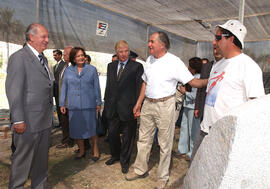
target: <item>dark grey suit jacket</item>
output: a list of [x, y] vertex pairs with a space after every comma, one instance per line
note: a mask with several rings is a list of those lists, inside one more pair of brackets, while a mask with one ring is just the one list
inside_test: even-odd
[[54, 95], [58, 101], [59, 95], [59, 76], [61, 72], [66, 64], [62, 59], [58, 64], [53, 67], [54, 77], [55, 78], [54, 85]]
[[[11, 55], [8, 63], [6, 85], [6, 92], [9, 103], [10, 109], [11, 119], [11, 123], [23, 121], [26, 123], [26, 132], [38, 132], [48, 128], [52, 126], [53, 118], [53, 81], [50, 80], [46, 71], [37, 58], [27, 45], [25, 47]], [[46, 57], [44, 63], [48, 66]]]
[[120, 79], [121, 80], [117, 81], [117, 73], [118, 61], [115, 61], [108, 64], [107, 71], [107, 78], [104, 101], [105, 99], [106, 117], [110, 120], [115, 114], [117, 112], [119, 116], [121, 121], [125, 121], [134, 120], [133, 109], [137, 101], [140, 91], [142, 83], [142, 75], [144, 70], [142, 64], [131, 60], [128, 60], [127, 64], [126, 64]]
[[[202, 88], [198, 88], [196, 96], [195, 105], [195, 110], [199, 110], [198, 116], [202, 122], [204, 109], [206, 94], [206, 88], [208, 87], [204, 87]], [[208, 79], [212, 68], [213, 62], [214, 61], [212, 61], [205, 64], [203, 64], [201, 71], [200, 79]]]

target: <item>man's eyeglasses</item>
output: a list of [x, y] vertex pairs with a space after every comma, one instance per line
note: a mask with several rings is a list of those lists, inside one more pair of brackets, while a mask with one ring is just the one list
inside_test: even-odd
[[215, 39], [216, 41], [220, 41], [222, 39], [222, 35], [224, 37], [229, 37], [231, 35], [227, 34], [222, 34], [220, 35], [215, 35]]

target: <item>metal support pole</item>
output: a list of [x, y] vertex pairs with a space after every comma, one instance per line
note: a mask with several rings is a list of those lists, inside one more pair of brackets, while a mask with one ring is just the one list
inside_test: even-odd
[[39, 23], [39, 0], [36, 0], [36, 23]]
[[[149, 39], [149, 34], [150, 26], [151, 25], [147, 24], [146, 33], [146, 46], [147, 46]], [[146, 60], [149, 55], [148, 48], [146, 48]]]
[[245, 0], [240, 0], [239, 9], [239, 20], [242, 24], [244, 20], [244, 14]]

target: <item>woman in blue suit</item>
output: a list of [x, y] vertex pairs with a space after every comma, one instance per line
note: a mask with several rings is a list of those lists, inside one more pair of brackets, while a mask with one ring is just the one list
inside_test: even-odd
[[84, 145], [83, 139], [91, 138], [94, 146], [94, 151], [92, 159], [96, 162], [99, 158], [98, 139], [96, 132], [96, 111], [100, 111], [101, 103], [101, 95], [99, 83], [98, 75], [97, 71], [95, 67], [91, 65], [85, 64], [85, 52], [83, 48], [77, 47], [73, 47], [70, 53], [70, 61], [72, 65], [65, 70], [61, 92], [60, 103], [60, 107], [61, 113], [65, 114], [67, 110], [65, 106], [67, 100], [69, 116], [70, 137], [76, 140], [79, 148], [79, 153], [74, 159], [80, 159], [85, 156]]

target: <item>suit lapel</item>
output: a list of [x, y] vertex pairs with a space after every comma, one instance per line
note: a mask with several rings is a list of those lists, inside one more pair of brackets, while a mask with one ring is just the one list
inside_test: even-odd
[[62, 60], [61, 60], [58, 65], [55, 71], [55, 72], [59, 74], [63, 68], [65, 64], [66, 63]]
[[117, 73], [118, 61], [114, 62], [112, 64], [112, 71], [113, 73], [112, 72], [113, 78], [113, 80], [117, 82]]
[[[26, 52], [28, 55], [27, 57], [31, 58], [30, 59], [30, 61], [35, 68], [37, 68], [38, 72], [39, 71], [49, 80], [48, 74], [47, 72], [41, 64], [38, 59], [34, 54], [30, 48], [27, 45], [24, 47]], [[44, 58], [44, 65], [45, 63], [48, 69], [48, 63], [46, 58]]]
[[132, 66], [132, 64], [130, 60], [128, 60], [127, 64], [125, 66], [119, 81], [119, 83], [124, 80], [125, 80], [126, 75], [127, 76], [131, 66]]
[[[85, 69], [86, 65], [85, 63], [82, 69], [80, 74], [79, 75], [81, 78], [85, 73], [86, 67]], [[78, 72], [78, 71], [77, 70], [77, 72]]]

